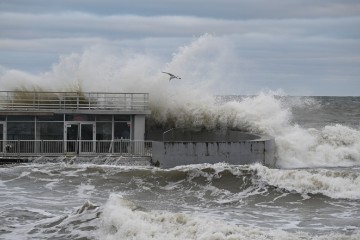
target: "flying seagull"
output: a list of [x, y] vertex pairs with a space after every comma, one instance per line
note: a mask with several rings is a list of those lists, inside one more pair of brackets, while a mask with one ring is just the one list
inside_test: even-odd
[[177, 79], [181, 79], [181, 77], [177, 76], [176, 76], [173, 74], [166, 72], [161, 72], [167, 74], [170, 76], [169, 81], [171, 81], [171, 79], [176, 78]]

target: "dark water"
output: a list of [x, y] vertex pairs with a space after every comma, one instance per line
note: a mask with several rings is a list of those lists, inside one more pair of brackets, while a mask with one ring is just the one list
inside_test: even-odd
[[[273, 133], [277, 143], [279, 168], [271, 169], [260, 165], [242, 166], [232, 166], [220, 163], [215, 165], [193, 165], [164, 170], [147, 166], [116, 166], [90, 164], [80, 164], [50, 163], [1, 166], [0, 171], [0, 239], [7, 239], [360, 239], [360, 133], [359, 129], [360, 99], [352, 97], [346, 98], [331, 97], [291, 98], [287, 97], [269, 98], [254, 97], [250, 99], [236, 97], [236, 108], [246, 111], [241, 104], [250, 105], [257, 101], [262, 104], [251, 106], [260, 119], [256, 126]], [[259, 109], [265, 104], [282, 106], [272, 116], [264, 117]], [[252, 111], [248, 111], [242, 118], [251, 117]]]
[[[289, 100], [293, 102], [292, 111], [295, 121], [303, 126], [308, 127], [313, 127], [317, 128], [326, 126], [327, 125], [340, 124], [348, 126], [359, 129], [360, 121], [360, 97], [291, 97]], [[287, 98], [282, 99], [286, 100]]]

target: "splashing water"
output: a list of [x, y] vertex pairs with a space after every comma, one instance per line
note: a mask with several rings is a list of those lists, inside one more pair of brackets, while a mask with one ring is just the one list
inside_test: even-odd
[[[360, 165], [360, 130], [344, 125], [330, 125], [319, 128], [305, 128], [295, 123], [290, 104], [277, 97], [282, 92], [261, 92], [256, 96], [236, 98], [232, 100], [219, 103], [214, 96], [209, 93], [211, 89], [222, 83], [222, 79], [231, 76], [225, 74], [231, 68], [236, 68], [238, 63], [230, 63], [228, 59], [231, 55], [231, 44], [224, 44], [221, 38], [216, 38], [210, 35], [203, 35], [186, 46], [180, 47], [170, 60], [160, 58], [151, 54], [122, 49], [115, 54], [105, 46], [98, 45], [90, 48], [81, 53], [75, 53], [60, 57], [59, 63], [53, 65], [51, 71], [39, 74], [33, 74], [15, 70], [2, 69], [0, 75], [0, 84], [5, 88], [10, 90], [21, 87], [28, 89], [36, 87], [43, 90], [58, 91], [76, 89], [89, 91], [150, 92], [150, 106], [152, 113], [148, 120], [149, 124], [164, 125], [171, 125], [175, 127], [203, 127], [208, 129], [221, 128], [232, 128], [271, 135], [275, 137], [277, 148], [277, 166], [285, 168], [303, 167], [338, 166], [349, 166]], [[163, 71], [174, 71], [182, 76], [182, 80], [169, 83], [168, 78], [161, 73]], [[299, 101], [294, 105], [299, 106], [313, 104], [308, 102]]]
[[313, 236], [309, 234], [298, 232], [291, 235], [284, 231], [280, 230], [256, 228], [252, 227], [245, 227], [234, 224], [224, 224], [218, 221], [210, 219], [203, 219], [192, 216], [186, 214], [161, 212], [152, 212], [136, 211], [136, 206], [131, 202], [124, 200], [121, 196], [111, 195], [104, 208], [101, 230], [101, 236], [106, 236], [106, 239], [200, 239], [262, 239], [291, 239], [295, 240], [306, 239], [356, 239], [359, 235], [349, 236], [338, 234], [329, 234], [325, 236]]

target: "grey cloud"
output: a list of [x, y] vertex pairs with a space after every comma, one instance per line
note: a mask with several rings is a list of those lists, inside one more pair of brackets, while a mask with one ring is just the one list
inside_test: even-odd
[[356, 31], [360, 23], [360, 17], [355, 17], [336, 19], [329, 18], [321, 19], [259, 20], [231, 20], [204, 18], [181, 16], [161, 16], [151, 17], [131, 15], [102, 16], [75, 12], [68, 12], [55, 15], [51, 14], [32, 14], [10, 13], [0, 13], [0, 27], [3, 38], [37, 38], [62, 37], [94, 37], [99, 36], [111, 38], [128, 37], [153, 37], [164, 36], [185, 37], [199, 35], [208, 32], [216, 34], [258, 34], [277, 35], [320, 36], [322, 35], [335, 37], [354, 38], [360, 38], [360, 31]]
[[221, 1], [215, 0], [184, 0], [180, 1], [168, 0], [164, 0], [150, 1], [146, 0], [132, 1], [126, 0], [122, 1], [114, 0], [104, 0], [100, 1], [90, 0], [65, 0], [59, 1], [37, 0], [28, 1], [26, 0], [3, 0], [0, 4], [1, 11], [18, 12], [28, 12], [37, 13], [67, 11], [77, 11], [94, 13], [104, 15], [130, 14], [147, 16], [160, 15], [188, 15], [206, 17], [211, 17], [229, 19], [278, 18], [305, 18], [358, 16], [360, 11], [360, 5], [359, 1], [353, 0], [345, 0], [341, 1], [333, 0], [304, 0], [300, 1], [296, 0], [225, 0]]
[[108, 52], [120, 58], [125, 50], [134, 53], [139, 52], [151, 58], [155, 56], [159, 59], [158, 64], [164, 63], [164, 68], [181, 46], [187, 47], [196, 37], [206, 33], [214, 34], [217, 40], [199, 52], [190, 52], [188, 57], [184, 61], [191, 59], [194, 66], [186, 66], [190, 69], [187, 73], [185, 68], [179, 70], [185, 75], [199, 77], [211, 66], [211, 74], [204, 75], [221, 84], [212, 89], [218, 93], [254, 93], [264, 88], [283, 88], [288, 94], [347, 95], [358, 95], [359, 90], [360, 62], [360, 2], [356, 0], [271, 0], [226, 0], [222, 1], [208, 0], [127, 1], [107, 0], [102, 1], [86, 0], [73, 1], [69, 0], [58, 1], [38, 0], [1, 0], [0, 5], [0, 66], [25, 70], [30, 72], [45, 71], [58, 62], [59, 56], [74, 53], [86, 52], [94, 46], [106, 46]]

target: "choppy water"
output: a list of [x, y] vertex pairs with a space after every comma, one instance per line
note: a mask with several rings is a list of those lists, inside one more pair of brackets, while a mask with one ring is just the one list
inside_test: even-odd
[[[260, 165], [238, 166], [222, 164], [184, 166], [172, 169], [161, 169], [144, 166], [118, 166], [90, 164], [73, 164], [57, 163], [10, 165], [0, 167], [0, 239], [7, 239], [360, 239], [360, 98], [316, 97], [304, 98], [277, 97], [262, 95], [250, 98], [228, 97], [223, 105], [209, 111], [209, 115], [201, 119], [215, 118], [217, 123], [226, 122], [227, 126], [238, 126], [274, 135], [277, 145], [278, 168], [272, 169]], [[202, 112], [200, 106], [197, 111], [181, 112], [199, 120], [196, 116]], [[175, 121], [180, 125], [185, 123], [178, 117]]]

